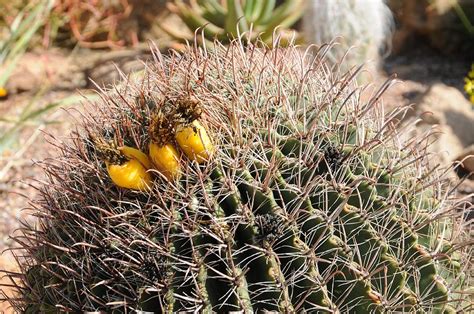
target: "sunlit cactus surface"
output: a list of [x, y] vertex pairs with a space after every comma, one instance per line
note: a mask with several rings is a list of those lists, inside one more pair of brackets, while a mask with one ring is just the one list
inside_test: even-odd
[[48, 182], [40, 186], [41, 197], [33, 202], [32, 210], [38, 221], [22, 229], [16, 240], [25, 251], [20, 260], [22, 274], [10, 274], [19, 294], [10, 300], [16, 310], [31, 313], [79, 312], [83, 311], [126, 312], [243, 312], [372, 313], [452, 313], [473, 309], [467, 298], [471, 251], [459, 208], [463, 203], [452, 196], [453, 186], [441, 176], [441, 171], [429, 167], [425, 138], [404, 139], [395, 128], [400, 111], [384, 116], [379, 99], [388, 82], [369, 98], [361, 98], [361, 90], [354, 82], [355, 73], [333, 73], [324, 62], [325, 51], [303, 51], [295, 47], [266, 49], [236, 41], [227, 46], [189, 47], [185, 52], [162, 55], [156, 50], [143, 75], [126, 78], [120, 84], [100, 93], [101, 100], [88, 107], [82, 123], [69, 139], [57, 144], [60, 156], [44, 163]]

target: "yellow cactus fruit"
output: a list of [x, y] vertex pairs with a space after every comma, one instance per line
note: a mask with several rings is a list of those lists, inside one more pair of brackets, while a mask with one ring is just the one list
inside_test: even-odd
[[151, 159], [157, 170], [170, 180], [178, 178], [180, 174], [179, 154], [175, 147], [171, 144], [159, 145], [157, 143], [151, 142], [149, 145], [149, 155]]
[[151, 119], [149, 130], [150, 141], [149, 148], [149, 155], [152, 162], [156, 169], [168, 179], [171, 180], [178, 179], [181, 172], [180, 169], [180, 155], [176, 148], [172, 144], [173, 140], [174, 128], [173, 124], [169, 117], [169, 108], [164, 108], [162, 107], [154, 113]]
[[0, 99], [2, 99], [7, 98], [8, 94], [7, 90], [5, 88], [1, 87], [0, 88]]
[[98, 154], [105, 162], [108, 174], [115, 185], [124, 188], [143, 191], [152, 188], [152, 176], [148, 171], [152, 166], [151, 162], [146, 154], [135, 148], [125, 146], [119, 147], [112, 141], [108, 141], [92, 133], [90, 137]]
[[130, 159], [135, 159], [139, 161], [146, 169], [150, 169], [153, 168], [152, 162], [150, 160], [146, 154], [139, 150], [138, 149], [126, 146], [122, 146], [117, 149], [125, 156]]
[[190, 160], [194, 160], [200, 163], [207, 161], [214, 150], [214, 147], [208, 134], [206, 130], [202, 124], [199, 121], [195, 120], [190, 124], [192, 125], [185, 126], [179, 129], [176, 133], [175, 138], [180, 148], [186, 155]]
[[106, 162], [107, 170], [110, 177], [115, 184], [120, 187], [129, 189], [138, 190], [144, 191], [149, 189], [152, 185], [152, 178], [150, 174], [144, 166], [139, 160], [135, 159], [131, 159], [121, 164], [113, 164], [109, 162]]

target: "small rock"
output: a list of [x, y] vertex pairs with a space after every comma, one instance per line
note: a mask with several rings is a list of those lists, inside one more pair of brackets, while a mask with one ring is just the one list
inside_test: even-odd
[[437, 83], [430, 87], [428, 91], [419, 98], [417, 102], [418, 113], [422, 118], [424, 123], [431, 125], [438, 124], [442, 126], [446, 125], [450, 128], [464, 148], [474, 143], [474, 111], [470, 103], [461, 92], [455, 88], [447, 86], [443, 84]]
[[470, 103], [458, 89], [439, 83], [436, 83], [414, 98], [414, 115], [408, 119], [407, 123], [418, 117], [421, 119], [416, 125], [416, 129], [409, 136], [418, 136], [422, 134], [432, 133], [429, 141], [433, 143], [428, 148], [428, 152], [436, 154], [438, 158], [431, 159], [434, 164], [440, 162], [445, 166], [450, 166], [455, 159], [463, 154], [464, 148], [474, 144], [474, 111]]
[[460, 168], [462, 172], [461, 175], [470, 175], [468, 179], [474, 180], [474, 145], [472, 145], [468, 147], [455, 159], [458, 161], [462, 163]]

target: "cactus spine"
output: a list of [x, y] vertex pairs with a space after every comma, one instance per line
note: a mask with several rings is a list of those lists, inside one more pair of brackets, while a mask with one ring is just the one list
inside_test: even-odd
[[[378, 108], [379, 93], [367, 102], [362, 101], [350, 73], [339, 78], [326, 67], [320, 53], [302, 52], [295, 47], [266, 49], [233, 41], [228, 48], [216, 43], [212, 49], [191, 48], [183, 53], [163, 57], [157, 50], [143, 78], [109, 90], [95, 111], [85, 114], [83, 132], [75, 133], [54, 163], [44, 165], [51, 183], [42, 188], [42, 197], [35, 202], [35, 212], [39, 217], [39, 228], [30, 225], [17, 240], [27, 252], [22, 274], [11, 274], [12, 280], [21, 281], [20, 301], [12, 301], [16, 309], [30, 313], [62, 311], [127, 311], [138, 310], [158, 312], [196, 311], [200, 312], [261, 311], [322, 313], [443, 312], [449, 313], [471, 306], [460, 296], [468, 285], [471, 250], [464, 242], [467, 235], [460, 215], [455, 210], [462, 201], [447, 197], [451, 185], [427, 165], [428, 158], [422, 147], [423, 139], [402, 142], [394, 127], [394, 114], [384, 118]], [[178, 148], [180, 140], [175, 135], [195, 113], [202, 128], [212, 139], [212, 154], [201, 160], [197, 158], [179, 158], [180, 176], [176, 181], [155, 174], [151, 190], [137, 191], [120, 188], [113, 184], [94, 144], [86, 134], [100, 134], [119, 143], [145, 150], [158, 139], [151, 136], [157, 113], [170, 122], [165, 142]], [[179, 109], [189, 103], [193, 104], [190, 112]]]

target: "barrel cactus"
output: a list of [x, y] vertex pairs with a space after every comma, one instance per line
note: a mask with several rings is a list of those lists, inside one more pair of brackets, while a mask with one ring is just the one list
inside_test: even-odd
[[471, 251], [460, 208], [462, 202], [450, 196], [453, 188], [437, 169], [429, 167], [424, 138], [405, 141], [395, 128], [395, 112], [385, 118], [379, 106], [379, 98], [386, 85], [369, 100], [362, 100], [352, 72], [339, 76], [324, 65], [324, 51], [304, 52], [295, 47], [266, 49], [236, 40], [226, 47], [216, 43], [212, 48], [192, 47], [181, 53], [162, 55], [156, 50], [143, 75], [130, 78], [101, 94], [101, 100], [84, 113], [84, 122], [67, 142], [59, 144], [60, 156], [44, 165], [49, 182], [41, 188], [41, 197], [33, 202], [37, 224], [24, 227], [17, 240], [25, 252], [20, 264], [23, 273], [9, 275], [18, 287], [18, 294], [11, 302], [16, 310], [28, 313], [67, 311], [140, 312], [268, 312], [347, 313], [418, 312], [452, 313], [471, 307], [464, 295], [470, 284], [469, 272]]

